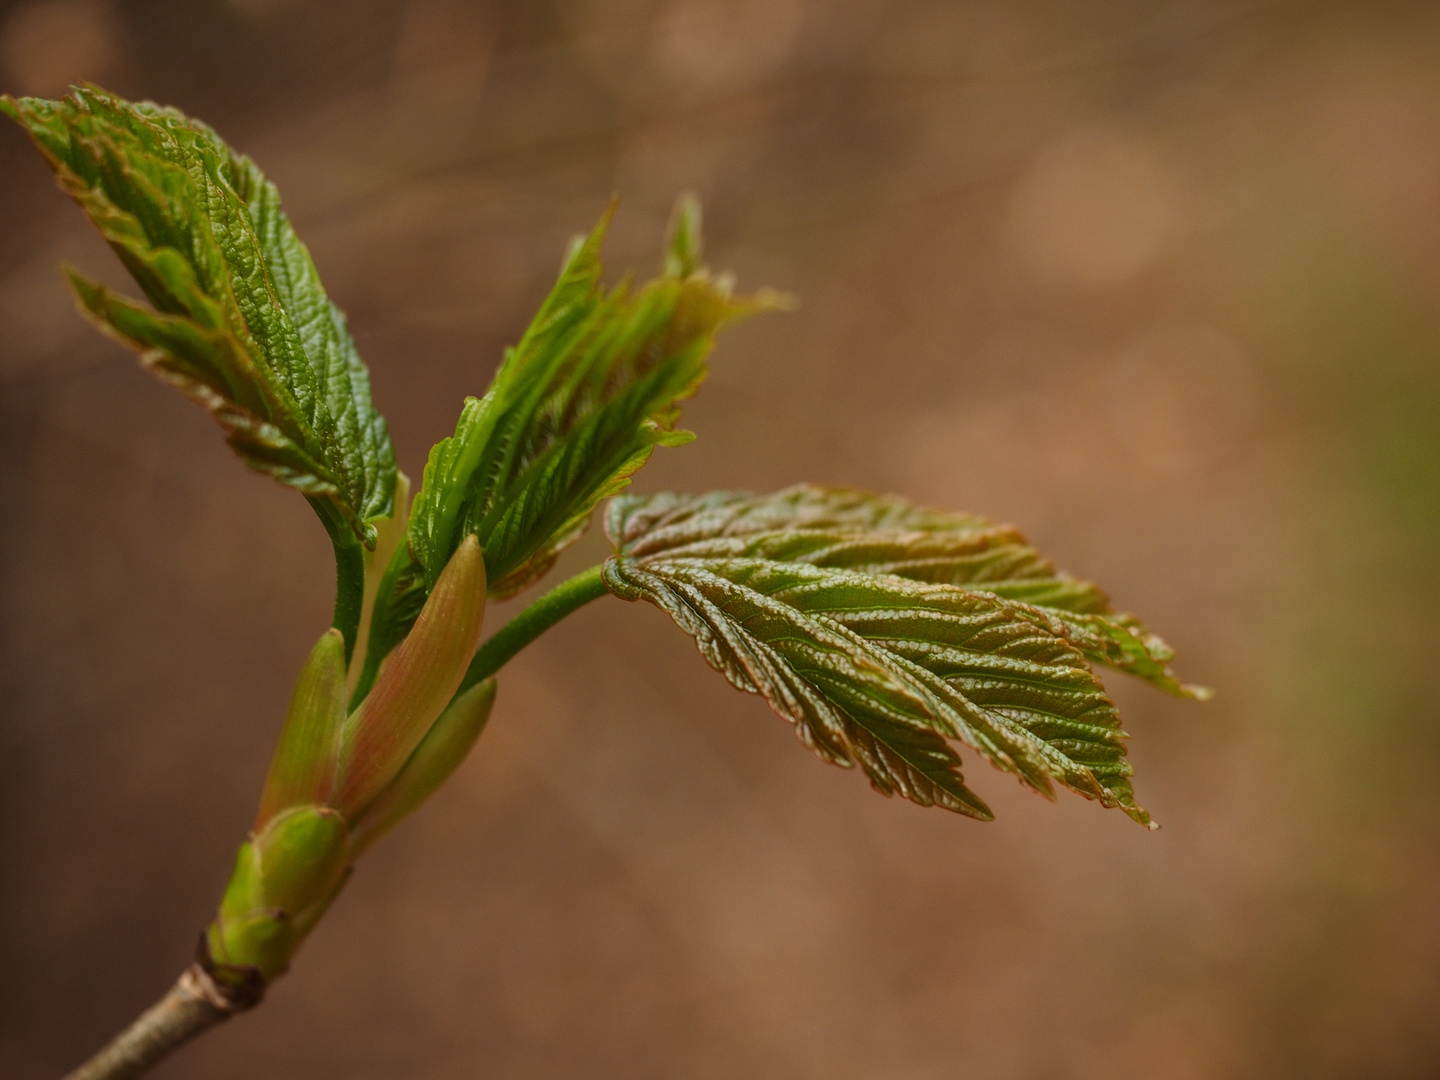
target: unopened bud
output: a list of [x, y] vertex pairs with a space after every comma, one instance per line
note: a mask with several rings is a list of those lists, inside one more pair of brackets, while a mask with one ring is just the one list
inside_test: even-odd
[[353, 829], [352, 851], [357, 856], [417, 808], [443, 784], [467, 756], [488, 720], [496, 693], [496, 679], [490, 678], [459, 694], [437, 719], [395, 778], [371, 803]]
[[408, 636], [393, 652], [371, 692], [345, 722], [342, 737], [342, 766], [331, 803], [351, 820], [358, 820], [372, 801], [394, 779], [454, 695], [478, 646], [485, 608], [486, 579], [483, 555], [475, 536], [467, 536], [445, 567]]
[[208, 966], [213, 977], [230, 986], [263, 985], [285, 971], [295, 950], [342, 886], [351, 858], [348, 830], [339, 812], [325, 806], [292, 807], [274, 816], [265, 827], [240, 848], [234, 872], [219, 911], [206, 936]]
[[326, 803], [333, 785], [348, 696], [343, 636], [339, 630], [330, 629], [318, 640], [297, 680], [291, 702], [265, 783], [255, 826], [260, 831], [277, 813], [291, 807]]

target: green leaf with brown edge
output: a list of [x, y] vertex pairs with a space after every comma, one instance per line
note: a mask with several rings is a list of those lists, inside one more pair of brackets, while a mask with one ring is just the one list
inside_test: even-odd
[[[769, 496], [741, 494], [622, 496], [611, 503], [606, 526], [617, 553], [605, 566], [605, 585], [624, 599], [645, 599], [664, 609], [696, 640], [704, 656], [738, 687], [760, 694], [826, 760], [861, 766], [877, 789], [981, 817], [989, 812], [964, 786], [948, 738], [966, 743], [1037, 791], [1050, 794], [1052, 779], [1149, 825], [1149, 816], [1134, 803], [1118, 713], [1089, 666], [1092, 659], [1133, 672], [1166, 689], [1202, 696], [1178, 684], [1163, 663], [1170, 651], [1130, 616], [1113, 615], [1100, 589], [1059, 572], [1014, 530], [986, 519], [917, 507], [899, 498], [804, 484]], [[923, 738], [926, 753], [917, 759], [915, 737]]]
[[559, 553], [582, 533], [597, 502], [623, 489], [657, 446], [684, 443], [694, 436], [675, 429], [681, 401], [693, 394], [707, 375], [706, 361], [719, 327], [781, 302], [774, 294], [735, 298], [729, 281], [700, 268], [699, 211], [693, 199], [681, 199], [672, 228], [665, 274], [636, 289], [626, 282], [608, 290], [601, 285], [600, 249], [614, 209], [613, 203], [594, 230], [573, 246], [555, 286], [519, 343], [508, 351], [486, 396], [467, 400], [454, 435], [433, 447], [410, 523], [410, 551], [424, 569], [427, 589], [463, 536], [473, 533], [481, 538], [494, 597], [511, 596], [545, 574]]
[[[342, 592], [351, 588], [353, 557], [340, 549], [373, 542], [375, 521], [391, 514], [397, 470], [385, 421], [372, 406], [368, 375], [339, 312], [324, 291], [312, 260], [281, 208], [278, 192], [250, 159], [232, 150], [212, 129], [172, 108], [128, 101], [86, 85], [62, 101], [0, 97], [0, 108], [25, 128], [66, 191], [89, 216], [154, 306], [154, 311], [112, 292], [72, 268], [65, 270], [84, 313], [104, 331], [140, 354], [144, 366], [210, 410], [245, 463], [304, 493], [316, 508], [342, 559]], [[348, 643], [353, 643], [359, 600], [344, 594], [337, 601]]]
[[1174, 651], [1132, 615], [1114, 612], [1103, 589], [1064, 573], [1037, 552], [1017, 529], [976, 516], [920, 507], [902, 499], [848, 488], [801, 484], [767, 496], [721, 491], [699, 496], [665, 494], [615, 499], [608, 510], [607, 530], [623, 555], [642, 559], [664, 553], [676, 557], [752, 557], [900, 577], [987, 592], [1008, 603], [1018, 616], [1034, 621], [1050, 634], [1064, 637], [1092, 660], [1125, 671], [1177, 696], [1207, 700], [1209, 689], [1180, 683], [1168, 666]]
[[990, 811], [962, 782], [958, 758], [944, 740], [962, 740], [1039, 792], [1052, 795], [1050, 777], [1148, 823], [1148, 817], [1133, 802], [1116, 711], [1078, 650], [1010, 613], [994, 597], [953, 587], [758, 559], [616, 558], [605, 563], [605, 585], [624, 600], [645, 599], [663, 609], [695, 639], [705, 659], [739, 688], [762, 695], [777, 713], [794, 724], [802, 742], [830, 762], [861, 767], [876, 790], [988, 820]]

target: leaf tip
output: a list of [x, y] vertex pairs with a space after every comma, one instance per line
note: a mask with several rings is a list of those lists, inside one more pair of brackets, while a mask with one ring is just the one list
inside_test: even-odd
[[666, 276], [680, 278], [688, 277], [700, 269], [703, 254], [702, 211], [699, 197], [694, 192], [683, 192], [676, 200], [667, 231], [665, 263]]
[[771, 288], [762, 288], [748, 298], [748, 302], [753, 306], [756, 313], [769, 311], [792, 312], [800, 308], [800, 300], [796, 294]]
[[67, 261], [61, 261], [60, 270], [77, 302], [84, 307], [93, 310], [96, 300], [104, 289], [103, 285], [91, 278]]
[[972, 798], [960, 807], [951, 806], [947, 804], [941, 804], [946, 808], [977, 821], [988, 823], [995, 821], [995, 814], [985, 802], [972, 794]]
[[1149, 813], [1128, 799], [1119, 805], [1125, 815], [1137, 823], [1142, 825], [1149, 831], [1154, 832], [1160, 829], [1159, 823], [1154, 820]]

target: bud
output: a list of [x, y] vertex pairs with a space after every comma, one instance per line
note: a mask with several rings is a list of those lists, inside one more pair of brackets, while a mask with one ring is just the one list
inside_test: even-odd
[[[408, 637], [393, 651], [371, 693], [348, 718], [343, 636], [334, 629], [322, 636], [300, 674], [263, 793], [254, 833], [240, 849], [235, 869], [216, 917], [203, 937], [202, 960], [208, 973], [236, 999], [256, 1000], [269, 982], [286, 970], [293, 954], [343, 886], [355, 855], [424, 801], [460, 763], [484, 726], [495, 693], [493, 679], [454, 696], [478, 645], [485, 607], [487, 575], [477, 538], [468, 535], [445, 568]], [[365, 814], [363, 839], [351, 826]]]
[[348, 697], [343, 634], [333, 628], [320, 637], [299, 676], [263, 790], [255, 827], [258, 832], [279, 812], [293, 806], [324, 804], [328, 799], [333, 782]]
[[327, 902], [349, 861], [348, 828], [340, 813], [328, 807], [308, 806], [291, 808], [275, 818], [253, 841], [259, 863], [265, 906], [279, 908], [296, 918], [306, 914], [314, 905]]
[[303, 806], [283, 810], [239, 849], [236, 866], [218, 913], [205, 938], [207, 969], [220, 983], [232, 988], [260, 988], [286, 970], [294, 951], [343, 885], [351, 858], [348, 829], [341, 815], [329, 807]]
[[438, 718], [392, 782], [371, 803], [353, 828], [352, 851], [356, 857], [417, 808], [444, 783], [466, 757], [488, 720], [496, 693], [496, 679], [490, 678], [459, 694]]
[[485, 606], [486, 579], [483, 555], [474, 535], [468, 535], [445, 567], [408, 636], [392, 653], [371, 692], [343, 724], [340, 773], [331, 803], [351, 820], [357, 820], [375, 797], [391, 783], [453, 697], [478, 646]]

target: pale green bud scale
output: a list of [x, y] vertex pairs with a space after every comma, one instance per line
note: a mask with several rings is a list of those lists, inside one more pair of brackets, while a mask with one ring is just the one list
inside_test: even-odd
[[327, 803], [334, 780], [340, 733], [345, 719], [348, 696], [343, 635], [333, 628], [321, 636], [297, 679], [290, 706], [263, 790], [255, 827], [259, 831], [277, 814], [289, 807]]
[[343, 724], [341, 769], [331, 803], [352, 820], [357, 819], [376, 796], [394, 779], [456, 692], [479, 643], [486, 601], [486, 575], [484, 559], [476, 537], [467, 536], [444, 569], [408, 636], [390, 655], [372, 691]]
[[264, 984], [282, 973], [307, 932], [336, 895], [345, 878], [351, 859], [348, 828], [338, 812], [328, 807], [306, 806], [289, 808], [272, 818], [264, 829], [240, 847], [235, 870], [216, 919], [207, 932], [206, 941], [212, 975], [232, 985]]
[[357, 856], [416, 809], [444, 783], [466, 757], [488, 721], [496, 693], [496, 680], [492, 677], [459, 694], [437, 719], [393, 781], [372, 801], [353, 830], [352, 851]]

